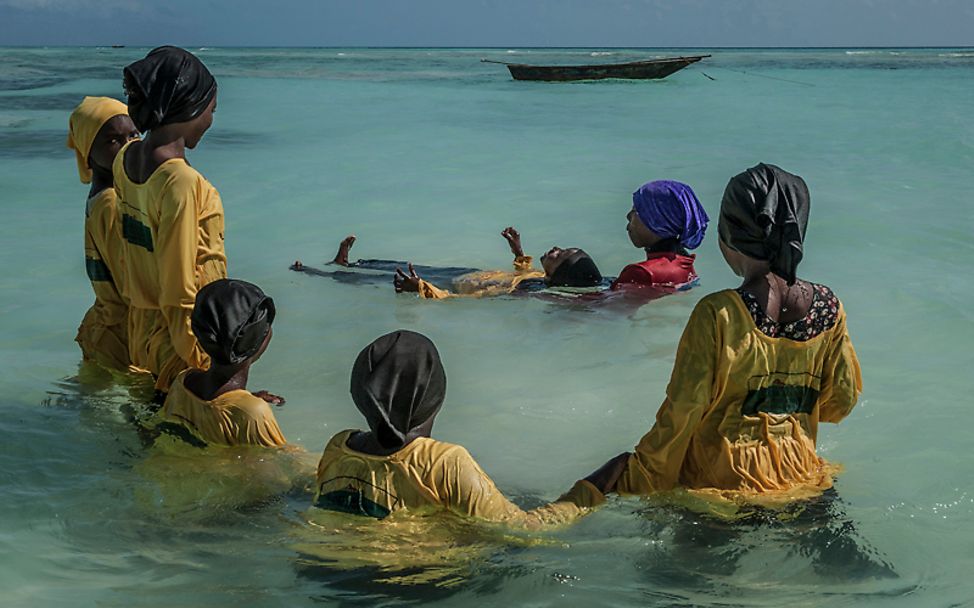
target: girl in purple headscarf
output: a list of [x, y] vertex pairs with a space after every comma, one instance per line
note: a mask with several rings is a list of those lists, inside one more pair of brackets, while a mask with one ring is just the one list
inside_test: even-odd
[[647, 256], [646, 261], [626, 266], [612, 285], [613, 290], [629, 287], [643, 287], [686, 288], [692, 286], [698, 279], [693, 266], [694, 256], [687, 253], [702, 243], [709, 220], [708, 216], [690, 186], [677, 181], [659, 180], [646, 183], [633, 194], [633, 207], [627, 215], [628, 222], [627, 231], [633, 246], [645, 248]]

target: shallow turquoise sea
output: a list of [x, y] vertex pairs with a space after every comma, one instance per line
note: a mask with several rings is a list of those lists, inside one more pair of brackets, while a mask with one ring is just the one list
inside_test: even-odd
[[[970, 280], [974, 251], [974, 52], [970, 49], [713, 50], [711, 58], [659, 82], [514, 83], [502, 66], [479, 63], [480, 57], [529, 63], [623, 61], [691, 50], [195, 49], [220, 80], [215, 126], [189, 158], [224, 197], [230, 275], [260, 284], [279, 305], [274, 341], [251, 375], [251, 384], [286, 396], [277, 417], [288, 440], [308, 450], [302, 465], [251, 452], [204, 454], [143, 446], [129, 419], [143, 408], [134, 389], [79, 377], [76, 327], [93, 298], [83, 270], [82, 226], [85, 195], [64, 142], [68, 114], [83, 94], [121, 96], [120, 68], [148, 49], [0, 49], [0, 331], [0, 603], [4, 606], [226, 606], [384, 605], [418, 602], [452, 605], [781, 606], [959, 606], [974, 603], [974, 397], [974, 283]], [[845, 303], [866, 389], [850, 419], [820, 429], [819, 452], [846, 467], [831, 495], [781, 518], [762, 514], [731, 524], [657, 501], [618, 499], [573, 527], [531, 536], [433, 518], [370, 524], [309, 514], [308, 471], [331, 434], [363, 425], [348, 395], [348, 374], [358, 350], [381, 333], [404, 327], [429, 334], [443, 354], [450, 390], [433, 436], [466, 446], [504, 491], [525, 507], [552, 499], [611, 456], [634, 445], [651, 424], [663, 395], [682, 326], [700, 296], [738, 284], [718, 253], [715, 224], [697, 255], [700, 288], [631, 310], [566, 305], [524, 298], [430, 302], [395, 294], [388, 283], [351, 284], [287, 271], [293, 259], [321, 267], [347, 233], [359, 236], [352, 257], [404, 259], [431, 265], [499, 268], [510, 262], [500, 229], [515, 224], [536, 256], [553, 245], [585, 247], [608, 275], [640, 257], [623, 230], [631, 192], [646, 180], [668, 178], [690, 183], [714, 219], [730, 176], [760, 161], [776, 163], [808, 180], [813, 202], [802, 276], [831, 286]]]

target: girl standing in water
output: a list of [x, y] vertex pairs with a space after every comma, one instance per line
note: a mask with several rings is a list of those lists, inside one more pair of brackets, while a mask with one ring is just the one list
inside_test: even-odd
[[114, 163], [115, 188], [119, 196], [127, 280], [125, 292], [130, 302], [129, 326], [131, 363], [149, 370], [157, 377], [156, 390], [166, 393], [177, 374], [188, 367], [206, 369], [210, 363], [191, 330], [190, 320], [197, 291], [210, 282], [228, 276], [224, 246], [224, 217], [221, 199], [212, 185], [186, 161], [185, 151], [196, 147], [212, 123], [217, 100], [217, 82], [199, 59], [182, 49], [169, 46], [154, 49], [145, 58], [124, 68], [124, 82], [130, 115], [139, 131], [147, 134], [143, 140], [129, 144], [117, 156]]
[[325, 509], [383, 518], [398, 510], [441, 509], [479, 519], [532, 528], [567, 523], [587, 513], [604, 502], [604, 491], [613, 485], [626, 461], [619, 456], [587, 477], [576, 482], [569, 491], [551, 503], [526, 511], [509, 501], [463, 447], [431, 438], [433, 425], [446, 397], [446, 376], [438, 351], [428, 338], [415, 332], [400, 330], [377, 338], [360, 352], [352, 368], [350, 388], [352, 399], [368, 424], [369, 431], [348, 430], [340, 432], [329, 441], [318, 465], [314, 506]]
[[656, 424], [639, 442], [615, 488], [620, 494], [650, 494], [680, 486], [753, 502], [775, 502], [810, 496], [830, 487], [836, 468], [816, 454], [816, 439], [819, 422], [839, 422], [853, 410], [861, 390], [860, 367], [846, 328], [845, 310], [829, 287], [799, 279], [795, 273], [802, 256], [810, 199], [804, 180], [773, 165], [760, 164], [730, 179], [721, 204], [719, 227], [720, 248], [729, 266], [744, 280], [740, 287], [707, 295], [696, 306], [683, 333], [665, 400], [656, 415]]
[[669, 180], [657, 180], [645, 184], [633, 193], [633, 206], [627, 215], [627, 232], [632, 245], [646, 251], [646, 261], [626, 265], [612, 284], [613, 290], [631, 287], [661, 287], [686, 288], [695, 283], [698, 278], [693, 265], [695, 257], [687, 251], [696, 249], [703, 241], [709, 221], [709, 217], [690, 186], [680, 182]]
[[82, 321], [76, 338], [86, 361], [94, 361], [106, 368], [123, 371], [128, 369], [130, 360], [127, 333], [128, 305], [121, 294], [124, 273], [120, 254], [122, 241], [117, 219], [117, 197], [113, 188], [112, 163], [119, 149], [139, 135], [122, 102], [106, 97], [85, 97], [70, 115], [67, 146], [75, 152], [80, 181], [91, 185], [85, 207], [85, 265], [96, 299]]

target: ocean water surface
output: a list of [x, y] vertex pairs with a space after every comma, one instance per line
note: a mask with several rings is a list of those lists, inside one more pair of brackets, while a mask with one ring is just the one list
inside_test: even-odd
[[[614, 81], [561, 84], [513, 82], [502, 66], [480, 63], [481, 57], [529, 63], [619, 61], [692, 51], [621, 49], [194, 49], [219, 78], [216, 123], [189, 160], [218, 188], [225, 204], [230, 275], [258, 283], [279, 305], [274, 341], [251, 375], [251, 389], [265, 388], [288, 398], [277, 414], [286, 437], [307, 452], [284, 458], [233, 450], [204, 455], [171, 446], [145, 447], [130, 421], [141, 413], [145, 388], [79, 373], [75, 329], [93, 298], [84, 273], [82, 227], [85, 195], [64, 142], [69, 112], [84, 94], [121, 96], [121, 68], [148, 49], [0, 49], [0, 180], [4, 220], [0, 225], [0, 435], [0, 603], [4, 606], [245, 606], [376, 605], [418, 602], [452, 605], [781, 606], [948, 606], [974, 603], [974, 457], [972, 234], [974, 230], [974, 49], [713, 50], [712, 57], [662, 81]], [[820, 429], [819, 452], [846, 467], [832, 494], [785, 516], [760, 515], [732, 524], [659, 501], [617, 499], [571, 528], [527, 535], [440, 518], [408, 518], [379, 524], [310, 512], [310, 470], [331, 435], [363, 424], [347, 393], [353, 357], [374, 337], [400, 327], [424, 332], [440, 347], [450, 388], [433, 436], [465, 446], [505, 492], [526, 508], [554, 498], [611, 456], [630, 448], [651, 425], [663, 396], [680, 332], [695, 302], [706, 293], [738, 285], [717, 251], [715, 224], [696, 256], [701, 287], [632, 310], [566, 305], [527, 298], [431, 302], [394, 294], [391, 284], [342, 282], [288, 271], [295, 258], [321, 268], [347, 233], [359, 236], [351, 257], [398, 259], [439, 266], [504, 268], [510, 260], [500, 229], [518, 226], [528, 252], [537, 255], [554, 245], [585, 247], [608, 275], [640, 257], [623, 230], [633, 190], [647, 180], [669, 178], [691, 183], [714, 219], [728, 178], [759, 161], [776, 163], [808, 180], [813, 201], [802, 276], [831, 286], [845, 303], [866, 389], [850, 419]]]

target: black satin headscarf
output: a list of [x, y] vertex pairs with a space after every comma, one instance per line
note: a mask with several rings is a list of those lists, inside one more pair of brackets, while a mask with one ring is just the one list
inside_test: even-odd
[[129, 114], [140, 132], [146, 132], [163, 125], [188, 121], [198, 116], [209, 104], [216, 93], [217, 86], [216, 81], [204, 64], [194, 55], [178, 47], [164, 46], [151, 50], [146, 57], [124, 68], [124, 86], [128, 99]]
[[427, 337], [411, 331], [400, 330], [382, 336], [374, 341], [359, 353], [352, 370], [350, 388], [352, 398], [360, 412], [364, 415], [380, 446], [391, 449], [404, 447], [409, 431], [422, 424], [437, 414], [444, 401], [446, 392], [446, 377], [437, 349]]
[[220, 279], [205, 286], [198, 291], [191, 319], [191, 327], [201, 346], [214, 362], [225, 365], [231, 365], [243, 362], [258, 351], [271, 328], [276, 312], [273, 300], [255, 285], [241, 280]]
[[598, 285], [602, 282], [603, 278], [597, 266], [588, 254], [579, 248], [560, 264], [548, 279], [548, 284], [552, 286], [581, 287], [590, 287]]
[[721, 240], [731, 248], [749, 257], [768, 261], [773, 272], [787, 281], [790, 286], [795, 282], [797, 268], [803, 257], [803, 243], [809, 214], [810, 198], [807, 186], [802, 178], [773, 165], [761, 163], [732, 178], [726, 187], [721, 204], [718, 230]]

